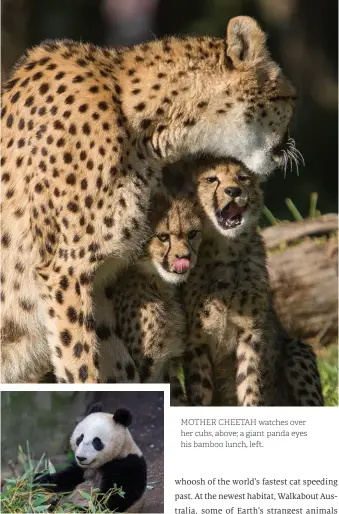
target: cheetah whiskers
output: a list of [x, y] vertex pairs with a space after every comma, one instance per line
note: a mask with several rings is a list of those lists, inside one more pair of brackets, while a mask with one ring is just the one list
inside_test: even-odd
[[296, 164], [297, 172], [298, 177], [299, 175], [299, 171], [298, 162], [295, 156], [289, 148], [287, 151], [287, 154], [290, 165], [290, 172], [294, 171], [293, 170], [293, 163], [295, 163]]
[[[296, 148], [296, 144], [294, 139], [289, 137], [286, 144], [287, 144], [288, 148], [289, 149], [285, 150], [288, 159], [290, 163], [290, 170], [292, 171], [293, 166], [293, 162], [296, 164], [297, 174], [299, 177], [299, 165], [305, 166], [305, 161], [303, 156], [301, 152]], [[285, 175], [286, 173], [286, 168], [285, 170]]]
[[299, 175], [298, 164], [299, 163], [295, 161], [295, 159], [290, 149], [284, 149], [283, 151], [282, 149], [283, 155], [283, 161], [284, 178], [286, 178], [287, 168], [289, 165], [289, 171], [292, 172], [293, 170], [293, 163], [296, 162], [297, 169], [297, 175]]
[[305, 161], [303, 156], [301, 152], [296, 148], [296, 144], [294, 139], [293, 138], [289, 138], [287, 142], [287, 143], [291, 148], [291, 149], [300, 161], [303, 166], [305, 166]]
[[282, 152], [283, 156], [283, 166], [284, 174], [284, 178], [286, 178], [286, 175], [287, 167], [289, 159], [286, 151], [283, 148]]

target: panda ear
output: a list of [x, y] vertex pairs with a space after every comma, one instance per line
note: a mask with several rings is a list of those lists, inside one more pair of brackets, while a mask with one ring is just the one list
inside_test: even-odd
[[115, 422], [121, 424], [126, 427], [130, 425], [132, 421], [132, 416], [130, 412], [126, 409], [122, 408], [116, 410], [113, 416], [113, 418]]
[[88, 410], [86, 414], [87, 415], [98, 412], [102, 412], [103, 410], [103, 404], [100, 402], [96, 402], [89, 406]]

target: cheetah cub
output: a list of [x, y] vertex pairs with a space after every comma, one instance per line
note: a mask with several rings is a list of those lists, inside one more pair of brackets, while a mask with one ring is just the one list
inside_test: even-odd
[[[126, 268], [117, 278], [96, 288], [94, 295], [96, 310], [97, 334], [100, 340], [100, 374], [103, 381], [134, 381], [136, 372], [141, 382], [159, 382], [170, 381], [172, 398], [180, 396], [181, 387], [177, 377], [179, 362], [184, 350], [185, 324], [185, 316], [178, 299], [178, 285], [184, 283], [196, 264], [198, 251], [201, 241], [202, 224], [198, 204], [193, 198], [172, 198], [156, 196], [151, 207], [149, 218], [152, 234], [144, 248], [142, 255], [134, 264]], [[116, 355], [123, 355], [121, 345], [125, 346], [125, 356], [122, 362], [117, 361]], [[126, 374], [125, 378], [121, 377], [122, 368]], [[136, 367], [131, 366], [131, 357]], [[121, 375], [118, 380], [115, 374]]]
[[[190, 403], [208, 405], [212, 403], [224, 405], [257, 405], [262, 403], [260, 376], [263, 353], [267, 344], [264, 331], [267, 308], [268, 277], [265, 264], [265, 256], [256, 227], [262, 208], [262, 195], [257, 178], [250, 174], [245, 167], [232, 160], [210, 163], [200, 162], [196, 171], [198, 198], [205, 214], [203, 239], [197, 264], [188, 281], [182, 288], [183, 301], [187, 315], [188, 337], [188, 346], [184, 362], [187, 395]], [[220, 398], [213, 397], [213, 388]]]
[[183, 301], [187, 315], [188, 345], [184, 360], [184, 368], [188, 400], [190, 404], [240, 405], [244, 406], [271, 405], [323, 405], [321, 387], [314, 355], [307, 344], [291, 339], [282, 328], [274, 310], [270, 295], [264, 245], [256, 227], [263, 208], [263, 198], [258, 179], [237, 161], [200, 162], [197, 172], [197, 186], [198, 198], [205, 215], [203, 237], [197, 263], [188, 280], [182, 287]]

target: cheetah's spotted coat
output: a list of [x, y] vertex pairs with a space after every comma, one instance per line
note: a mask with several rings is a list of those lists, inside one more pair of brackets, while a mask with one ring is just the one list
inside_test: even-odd
[[203, 238], [197, 262], [182, 290], [183, 303], [187, 314], [188, 346], [184, 361], [186, 387], [189, 403], [197, 405], [323, 405], [320, 379], [312, 349], [304, 342], [290, 338], [285, 332], [276, 316], [270, 295], [264, 245], [256, 227], [263, 208], [262, 195], [258, 179], [242, 165], [233, 161], [218, 161], [213, 164], [206, 160], [198, 166], [197, 179], [198, 198], [205, 215]]
[[[98, 326], [97, 333], [100, 340], [100, 375], [103, 381], [124, 382], [136, 381], [161, 383], [170, 381], [173, 403], [183, 402], [182, 389], [178, 380], [178, 372], [185, 347], [186, 330], [185, 315], [181, 305], [177, 286], [185, 281], [195, 265], [201, 240], [201, 227], [200, 210], [193, 199], [185, 198], [172, 199], [156, 197], [151, 206], [150, 221], [152, 235], [139, 260], [103, 286], [94, 289], [94, 297], [97, 308], [95, 315]], [[121, 376], [125, 371], [125, 377]]]
[[269, 56], [263, 33], [252, 18], [238, 17], [229, 22], [226, 40], [208, 37], [179, 39], [171, 38], [116, 51], [68, 41], [47, 42], [29, 51], [14, 70], [4, 89], [2, 99], [2, 343], [2, 380], [6, 382], [28, 381], [36, 371], [36, 362], [50, 355], [58, 382], [93, 382], [98, 380], [97, 340], [94, 328], [92, 292], [94, 275], [118, 272], [122, 265], [137, 254], [146, 238], [147, 228], [146, 219], [150, 195], [159, 182], [160, 170], [165, 164], [199, 152], [209, 152], [215, 156], [231, 156], [242, 161], [256, 174], [267, 174], [283, 163], [282, 142], [293, 111], [295, 92], [277, 65]]

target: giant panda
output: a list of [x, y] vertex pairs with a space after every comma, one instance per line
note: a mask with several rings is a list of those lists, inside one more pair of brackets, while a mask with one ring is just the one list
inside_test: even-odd
[[59, 492], [71, 492], [64, 498], [61, 503], [69, 502], [83, 508], [89, 504], [79, 492], [84, 491], [90, 494], [91, 488], [98, 488], [101, 493], [106, 493], [112, 488], [121, 487], [124, 495], [112, 494], [105, 505], [110, 510], [120, 512], [140, 512], [143, 504], [143, 497], [147, 482], [147, 468], [145, 460], [141, 451], [134, 441], [128, 427], [131, 423], [132, 417], [129, 411], [123, 408], [117, 409], [113, 415], [102, 411], [102, 405], [97, 403], [92, 406], [83, 420], [76, 426], [71, 437], [70, 441], [75, 457], [74, 462], [62, 471], [45, 475], [39, 474], [35, 480], [35, 484], [52, 491]]

